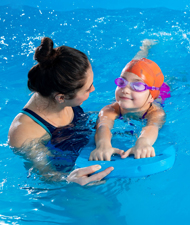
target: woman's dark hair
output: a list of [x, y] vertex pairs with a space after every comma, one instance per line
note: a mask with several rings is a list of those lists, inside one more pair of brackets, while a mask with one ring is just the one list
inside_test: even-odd
[[34, 92], [37, 92], [44, 97], [51, 97], [52, 93], [57, 92], [66, 95], [71, 99], [75, 97], [77, 91], [84, 86], [86, 78], [86, 72], [90, 65], [89, 61], [86, 55], [80, 51], [76, 49], [67, 46], [63, 46], [55, 48], [53, 48], [53, 42], [50, 38], [46, 37], [41, 40], [41, 45], [37, 48], [35, 52], [34, 58], [39, 63], [31, 68], [28, 74], [28, 89]]

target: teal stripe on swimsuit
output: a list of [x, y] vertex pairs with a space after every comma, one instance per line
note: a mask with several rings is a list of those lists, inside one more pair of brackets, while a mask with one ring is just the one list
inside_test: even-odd
[[52, 135], [50, 131], [45, 125], [32, 115], [29, 113], [23, 110], [21, 110], [21, 113], [25, 114], [35, 121], [37, 123], [47, 131], [50, 135], [52, 138]]

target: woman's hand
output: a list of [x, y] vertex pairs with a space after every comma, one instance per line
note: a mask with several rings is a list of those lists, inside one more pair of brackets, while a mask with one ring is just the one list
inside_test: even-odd
[[111, 160], [111, 156], [114, 154], [119, 154], [121, 157], [124, 153], [124, 151], [117, 148], [109, 147], [103, 148], [99, 147], [101, 148], [97, 148], [91, 152], [89, 159], [91, 161], [109, 161]]
[[134, 158], [139, 159], [139, 158], [154, 157], [155, 155], [155, 151], [153, 147], [149, 144], [147, 139], [142, 137], [138, 139], [134, 147], [131, 148], [124, 153], [121, 158], [125, 158], [132, 154], [134, 154]]
[[84, 168], [76, 169], [70, 173], [68, 177], [67, 176], [67, 181], [70, 182], [74, 182], [79, 184], [83, 186], [91, 182], [95, 181], [99, 181], [110, 173], [114, 168], [112, 167], [110, 167], [101, 172], [98, 173], [90, 176], [89, 175], [95, 172], [100, 169], [101, 169], [101, 166], [99, 165], [95, 165], [87, 167]]

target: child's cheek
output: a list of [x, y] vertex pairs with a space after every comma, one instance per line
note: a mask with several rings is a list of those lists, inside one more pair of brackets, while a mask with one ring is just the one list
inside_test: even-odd
[[120, 89], [116, 88], [115, 95], [116, 100], [118, 101], [119, 97], [119, 90]]

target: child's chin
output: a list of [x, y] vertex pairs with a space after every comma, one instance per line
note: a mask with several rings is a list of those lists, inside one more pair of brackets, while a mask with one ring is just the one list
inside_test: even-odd
[[132, 104], [128, 104], [120, 101], [119, 104], [120, 108], [126, 109], [133, 108], [131, 105]]

